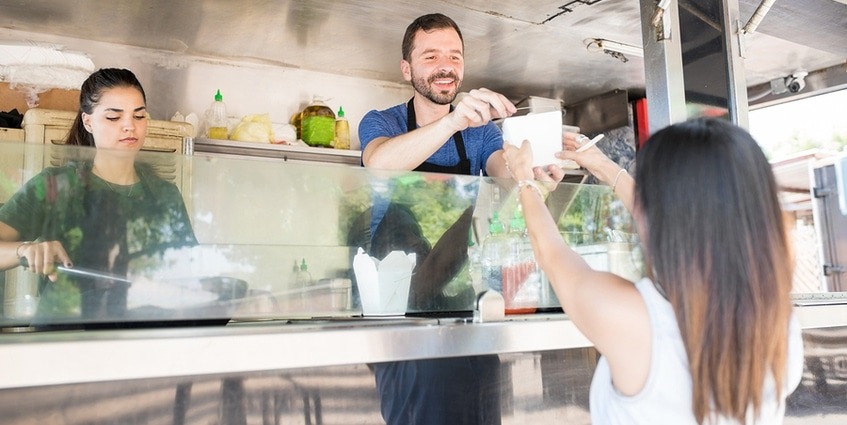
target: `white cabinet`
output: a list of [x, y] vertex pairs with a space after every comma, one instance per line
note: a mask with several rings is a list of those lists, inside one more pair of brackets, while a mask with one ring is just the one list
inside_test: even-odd
[[[60, 155], [51, 154], [50, 146], [64, 144], [76, 114], [75, 112], [34, 108], [29, 110], [25, 113], [22, 126], [25, 133], [25, 139], [27, 143], [38, 143], [48, 145], [44, 159], [27, 159], [28, 169], [38, 169], [49, 166], [60, 166]], [[189, 149], [185, 140], [192, 132], [192, 127], [189, 123], [154, 120], [149, 120], [146, 139], [141, 151], [183, 154]], [[190, 172], [187, 168], [188, 163], [179, 156], [155, 155], [152, 164], [158, 174], [163, 178], [176, 184], [184, 194], [190, 183]]]
[[24, 141], [24, 132], [22, 129], [6, 128], [0, 127], [0, 141]]

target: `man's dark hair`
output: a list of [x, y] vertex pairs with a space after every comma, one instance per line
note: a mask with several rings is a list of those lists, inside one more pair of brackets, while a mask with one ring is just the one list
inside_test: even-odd
[[414, 40], [416, 34], [418, 30], [422, 30], [428, 33], [434, 30], [451, 28], [456, 31], [464, 47], [463, 36], [458, 26], [455, 21], [445, 15], [437, 13], [420, 16], [416, 19], [407, 27], [402, 44], [402, 56], [405, 61], [410, 61], [410, 55], [413, 48]]

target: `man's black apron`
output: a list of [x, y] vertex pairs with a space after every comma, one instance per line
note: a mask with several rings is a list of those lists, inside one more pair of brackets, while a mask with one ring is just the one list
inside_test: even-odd
[[[381, 414], [388, 425], [497, 425], [501, 424], [500, 403], [500, 361], [498, 355], [487, 355], [455, 358], [402, 361], [374, 364], [370, 365], [374, 373], [377, 388], [381, 398]], [[416, 171], [471, 175], [470, 162], [467, 156], [461, 132], [456, 132], [453, 136], [460, 162], [451, 166], [443, 166], [425, 162], [414, 169]], [[375, 232], [374, 239], [391, 238], [390, 234], [402, 235], [402, 222], [410, 229], [419, 228], [410, 209], [405, 215], [388, 213], [380, 226], [387, 226]], [[408, 101], [407, 127], [409, 132], [417, 128], [413, 100]], [[411, 247], [393, 246], [386, 250], [399, 249], [407, 250]], [[398, 217], [407, 217], [405, 222]], [[375, 241], [379, 246], [382, 241]]]
[[[453, 135], [457, 152], [459, 159], [458, 163], [452, 166], [445, 166], [424, 162], [414, 169], [413, 171], [471, 175], [470, 162], [467, 155], [461, 132], [456, 132]], [[416, 118], [413, 102], [414, 98], [411, 98], [407, 104], [407, 131], [410, 132], [418, 128]], [[453, 107], [451, 104], [450, 111], [453, 112]]]

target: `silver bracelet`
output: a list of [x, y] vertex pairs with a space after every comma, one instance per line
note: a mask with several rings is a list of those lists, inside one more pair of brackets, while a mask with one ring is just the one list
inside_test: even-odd
[[615, 192], [619, 179], [620, 178], [622, 174], [627, 173], [627, 171], [625, 168], [621, 168], [616, 175], [612, 187], [613, 194]]
[[542, 189], [535, 181], [531, 180], [520, 180], [518, 183], [518, 187], [522, 189], [526, 187], [534, 191], [540, 195], [542, 199], [545, 199], [547, 195], [545, 190]]
[[15, 252], [18, 259], [22, 258], [21, 257], [20, 251], [24, 246], [29, 245], [33, 243], [32, 241], [23, 241], [22, 243], [18, 245]]

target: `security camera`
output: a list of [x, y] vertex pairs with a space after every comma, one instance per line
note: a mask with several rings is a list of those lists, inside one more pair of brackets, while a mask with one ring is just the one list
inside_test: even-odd
[[805, 77], [809, 74], [806, 72], [797, 72], [785, 78], [785, 86], [789, 92], [793, 93], [797, 93], [805, 88]]

